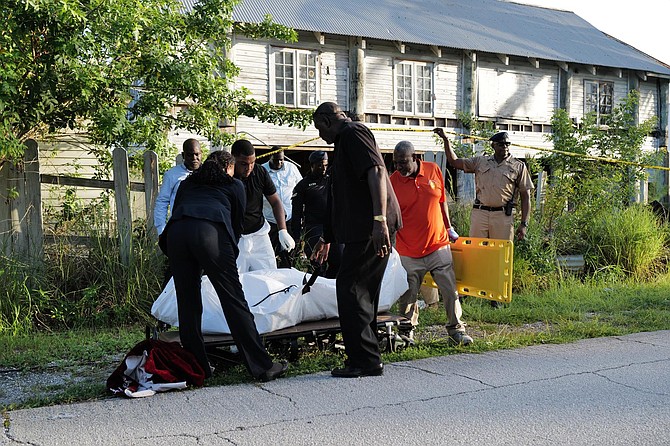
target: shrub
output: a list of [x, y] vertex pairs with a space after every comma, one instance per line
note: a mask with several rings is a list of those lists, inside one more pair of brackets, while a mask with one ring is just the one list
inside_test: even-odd
[[545, 235], [540, 219], [533, 219], [527, 230], [525, 240], [515, 241], [514, 250], [514, 264], [513, 287], [516, 291], [536, 291], [545, 290], [559, 278], [556, 260], [556, 251], [554, 246]]

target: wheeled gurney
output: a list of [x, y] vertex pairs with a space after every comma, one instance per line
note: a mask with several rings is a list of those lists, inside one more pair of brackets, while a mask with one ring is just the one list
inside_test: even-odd
[[[291, 269], [257, 271], [240, 275], [246, 297], [260, 333], [268, 346], [279, 346], [293, 356], [297, 355], [299, 338], [322, 349], [339, 346], [336, 337], [340, 330], [335, 293], [335, 280], [318, 278], [308, 293], [303, 293], [302, 286], [307, 275], [300, 271]], [[461, 237], [452, 246], [458, 294], [510, 303], [512, 294], [513, 243], [507, 240]], [[406, 318], [388, 313], [392, 305], [407, 289], [406, 273], [401, 264], [398, 254], [393, 250], [383, 281], [379, 307], [380, 313], [377, 318], [378, 336], [382, 350], [393, 351], [410, 345], [409, 334], [412, 329], [411, 323]], [[203, 330], [206, 345], [214, 348], [234, 345], [216, 295], [205, 276], [203, 280]], [[173, 288], [168, 285], [152, 308], [152, 314], [160, 321], [173, 326], [177, 326], [176, 299]], [[156, 338], [172, 341], [178, 340], [178, 331], [155, 333]], [[428, 273], [424, 285], [436, 286]]]
[[[299, 339], [305, 344], [311, 344], [320, 349], [339, 348], [341, 344], [337, 337], [341, 330], [338, 317], [335, 286], [335, 280], [317, 277], [292, 268], [254, 271], [240, 274], [240, 278], [248, 305], [253, 315], [258, 330], [267, 346], [277, 348], [295, 358], [299, 350]], [[377, 320], [378, 334], [381, 350], [394, 351], [409, 344], [409, 333], [412, 329], [411, 324], [406, 318], [388, 313], [392, 305], [407, 289], [406, 275], [397, 253], [393, 250], [382, 283]], [[234, 344], [217, 295], [208, 279], [205, 275], [201, 283], [203, 305], [202, 330], [206, 346], [212, 348], [230, 346]], [[171, 280], [152, 306], [152, 315], [163, 325], [178, 326], [176, 294]], [[154, 330], [154, 338], [169, 341], [179, 341], [178, 331], [164, 331]]]
[[[339, 318], [332, 318], [315, 321], [302, 322], [294, 326], [276, 330], [260, 335], [268, 350], [284, 352], [289, 360], [294, 360], [298, 358], [302, 347], [306, 345], [312, 345], [319, 350], [328, 350], [344, 348], [336, 336], [341, 332]], [[381, 350], [387, 352], [396, 352], [410, 345], [410, 333], [413, 328], [410, 321], [403, 317], [386, 312], [378, 314], [377, 319], [378, 338]], [[203, 336], [207, 349], [214, 349], [233, 346], [235, 342], [230, 334], [211, 334]], [[153, 336], [160, 340], [168, 342], [180, 342], [178, 331], [170, 331], [158, 332]]]

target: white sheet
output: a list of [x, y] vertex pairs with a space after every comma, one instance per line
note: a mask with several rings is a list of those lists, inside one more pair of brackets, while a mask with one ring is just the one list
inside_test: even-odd
[[[302, 295], [304, 272], [294, 269], [266, 269], [241, 274], [240, 278], [248, 304], [255, 320], [259, 333], [266, 333], [283, 328], [294, 326], [303, 321], [317, 320], [338, 316], [335, 286], [335, 279], [318, 278], [308, 293]], [[402, 266], [397, 252], [393, 250], [383, 278], [378, 312], [388, 311], [395, 301], [408, 289], [406, 273]], [[202, 321], [202, 332], [207, 334], [230, 333], [229, 329], [221, 308], [218, 297], [207, 276], [203, 276], [202, 283], [203, 312]], [[177, 301], [172, 278], [152, 306], [152, 315], [161, 321], [173, 326], [178, 326]], [[259, 305], [254, 306], [269, 294], [277, 292]]]

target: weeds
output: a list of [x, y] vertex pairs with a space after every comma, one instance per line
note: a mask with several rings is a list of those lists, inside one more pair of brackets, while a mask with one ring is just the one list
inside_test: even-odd
[[[475, 343], [467, 347], [452, 347], [446, 342], [446, 316], [443, 309], [424, 309], [420, 314], [416, 346], [382, 356], [385, 362], [407, 361], [466, 352], [475, 353], [549, 343], [564, 343], [586, 338], [627, 334], [636, 332], [670, 329], [670, 275], [665, 275], [647, 283], [638, 283], [630, 279], [607, 284], [591, 279], [581, 280], [568, 276], [562, 284], [552, 284], [545, 291], [517, 293], [512, 302], [493, 310], [486, 300], [469, 297], [463, 301], [463, 317], [468, 326], [467, 330], [475, 338]], [[12, 409], [105, 398], [104, 381], [115, 368], [128, 350], [143, 338], [143, 326], [132, 325], [114, 329], [76, 329], [52, 334], [42, 333], [14, 336], [0, 336], [0, 364], [4, 369], [11, 368], [65, 376], [63, 380], [35, 390], [36, 396], [6, 407]], [[337, 349], [322, 351], [307, 349], [291, 365], [289, 376], [326, 371], [341, 364], [343, 357]], [[217, 386], [251, 382], [251, 378], [244, 366], [219, 368], [207, 386]]]

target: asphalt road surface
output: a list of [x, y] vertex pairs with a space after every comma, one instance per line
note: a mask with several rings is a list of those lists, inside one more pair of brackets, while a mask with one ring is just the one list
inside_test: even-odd
[[264, 384], [248, 384], [171, 392], [141, 399], [114, 399], [9, 412], [5, 414], [5, 432], [0, 438], [0, 445], [261, 445], [470, 445], [670, 445], [670, 330], [617, 337], [601, 338], [562, 345], [546, 345], [479, 354], [468, 353], [386, 365], [384, 376], [353, 379], [333, 378], [326, 372], [287, 378]]

